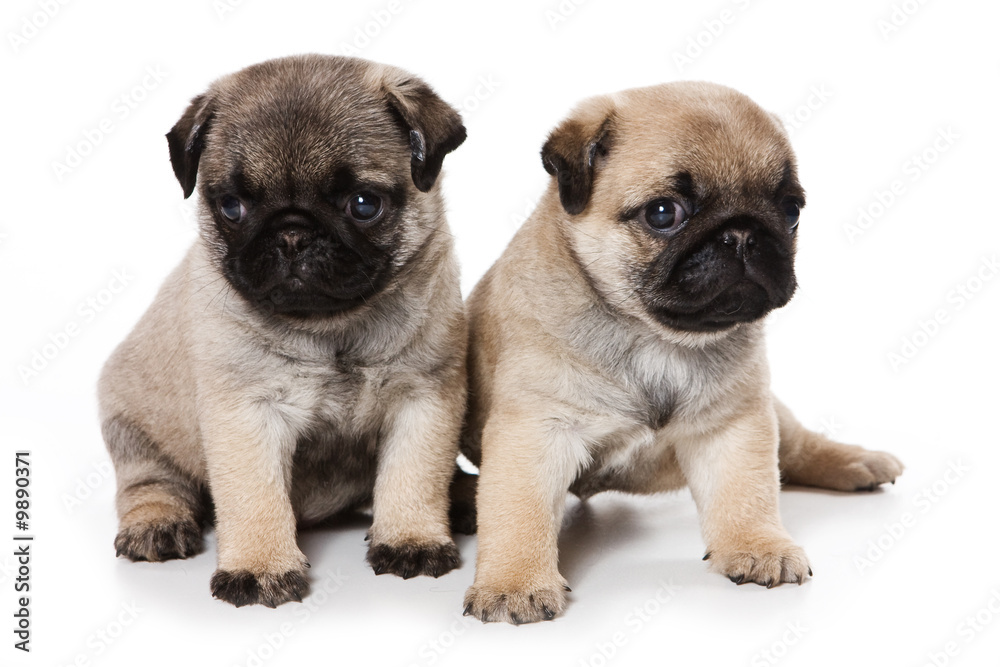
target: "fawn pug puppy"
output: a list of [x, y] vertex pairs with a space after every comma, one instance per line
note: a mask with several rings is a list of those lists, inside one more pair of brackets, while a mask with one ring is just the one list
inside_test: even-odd
[[213, 514], [218, 538], [218, 569], [210, 581], [213, 595], [238, 606], [257, 603], [272, 607], [307, 593], [306, 559], [296, 543], [297, 525], [315, 523], [344, 510], [371, 504], [373, 515], [367, 559], [377, 573], [438, 576], [458, 566], [459, 557], [448, 527], [448, 494], [465, 402], [465, 351], [467, 332], [455, 258], [437, 180], [444, 156], [462, 144], [466, 134], [459, 115], [420, 80], [401, 70], [357, 59], [313, 55], [270, 60], [222, 78], [194, 100], [167, 136], [172, 166], [187, 198], [199, 183], [200, 236], [133, 331], [108, 360], [99, 383], [101, 427], [117, 473], [118, 554], [137, 561], [184, 558], [201, 551], [203, 525]]
[[586, 100], [550, 134], [541, 155], [552, 180], [538, 207], [470, 296], [470, 408], [462, 450], [481, 468], [477, 500], [479, 537], [476, 577], [465, 598], [466, 612], [486, 621], [529, 622], [552, 618], [565, 608], [566, 582], [557, 569], [557, 542], [567, 490], [583, 498], [607, 490], [652, 494], [689, 486], [698, 508], [711, 568], [738, 583], [800, 583], [811, 573], [806, 555], [788, 536], [778, 515], [779, 476], [790, 482], [848, 491], [871, 488], [894, 480], [903, 467], [893, 456], [835, 442], [803, 428], [771, 394], [764, 345], [763, 316], [788, 302], [796, 287], [793, 265], [800, 208], [805, 204], [790, 143], [778, 120], [740, 93], [718, 85], [687, 82], [633, 90]]

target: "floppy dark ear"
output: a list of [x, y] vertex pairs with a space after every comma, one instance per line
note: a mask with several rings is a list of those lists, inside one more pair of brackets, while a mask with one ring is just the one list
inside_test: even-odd
[[556, 177], [562, 207], [572, 215], [578, 214], [586, 208], [591, 194], [595, 158], [606, 153], [610, 145], [610, 133], [612, 108], [610, 103], [602, 97], [588, 102], [575, 110], [572, 115], [557, 126], [550, 134], [541, 151], [543, 165], [547, 172]]
[[176, 177], [182, 187], [185, 199], [191, 195], [195, 187], [198, 165], [203, 148], [205, 137], [214, 113], [214, 98], [207, 93], [194, 98], [182, 116], [166, 135], [172, 167]]
[[428, 85], [417, 79], [410, 78], [387, 85], [389, 102], [402, 119], [408, 130], [411, 150], [411, 175], [414, 183], [420, 191], [427, 192], [432, 188], [440, 172], [444, 157], [463, 143], [466, 137], [466, 130], [457, 111], [439, 97]]

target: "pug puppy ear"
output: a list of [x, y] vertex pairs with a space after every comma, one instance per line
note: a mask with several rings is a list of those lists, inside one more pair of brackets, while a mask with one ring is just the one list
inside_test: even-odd
[[466, 131], [458, 112], [438, 96], [426, 83], [414, 78], [406, 78], [401, 80], [387, 82], [386, 87], [390, 105], [401, 118], [408, 131], [411, 150], [411, 176], [416, 187], [423, 192], [428, 192], [433, 186], [440, 172], [444, 157], [463, 143], [466, 138]]
[[166, 135], [173, 171], [183, 190], [184, 198], [188, 198], [194, 190], [199, 160], [204, 146], [205, 138], [213, 117], [215, 108], [214, 97], [207, 93], [194, 98], [182, 116]]
[[549, 174], [556, 177], [561, 205], [571, 215], [579, 214], [587, 207], [591, 192], [596, 157], [606, 154], [610, 146], [614, 106], [606, 97], [584, 102], [565, 120], [551, 132], [541, 151], [543, 166]]

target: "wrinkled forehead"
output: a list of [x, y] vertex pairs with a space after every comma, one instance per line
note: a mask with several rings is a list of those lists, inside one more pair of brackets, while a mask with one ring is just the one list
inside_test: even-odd
[[727, 89], [695, 89], [638, 91], [617, 101], [612, 140], [608, 160], [614, 167], [605, 171], [621, 177], [617, 187], [638, 197], [675, 185], [678, 175], [687, 174], [697, 184], [728, 192], [757, 191], [775, 191], [794, 170], [794, 157], [787, 138], [778, 121], [746, 97]]
[[409, 176], [409, 150], [406, 133], [393, 115], [383, 94], [367, 77], [352, 71], [314, 72], [251, 72], [226, 80], [219, 90], [217, 110], [205, 150], [222, 170], [236, 171], [251, 185], [264, 189], [276, 187], [281, 183], [305, 184], [324, 181], [333, 173], [349, 168], [359, 181], [393, 187]]

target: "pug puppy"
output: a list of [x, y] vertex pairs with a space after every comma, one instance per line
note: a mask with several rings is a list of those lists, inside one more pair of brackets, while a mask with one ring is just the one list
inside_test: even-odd
[[235, 605], [262, 604], [272, 607], [307, 594], [306, 561], [296, 542], [297, 526], [314, 524], [343, 511], [371, 505], [373, 515], [367, 559], [376, 573], [441, 576], [460, 563], [448, 526], [448, 495], [465, 403], [465, 350], [467, 333], [456, 262], [437, 181], [444, 157], [466, 137], [459, 114], [419, 79], [399, 69], [351, 58], [312, 55], [267, 61], [222, 78], [194, 100], [167, 135], [171, 164], [186, 197], [200, 189], [199, 237], [133, 331], [108, 360], [99, 383], [100, 419], [117, 475], [118, 555], [138, 562], [185, 558], [202, 550], [202, 530], [213, 515], [218, 539], [218, 568], [211, 580], [212, 595]]
[[770, 393], [762, 320], [768, 312], [787, 304], [796, 287], [793, 263], [800, 209], [806, 204], [789, 141], [779, 120], [736, 91], [713, 84], [684, 82], [627, 91], [585, 101], [551, 133], [542, 150], [542, 161], [552, 180], [537, 209], [470, 295], [470, 410], [462, 449], [480, 468], [478, 503], [479, 542], [475, 582], [465, 595], [466, 612], [483, 620], [522, 623], [551, 619], [565, 608], [568, 585], [557, 569], [557, 543], [567, 490], [584, 499], [606, 490], [648, 494], [689, 487], [697, 505], [711, 569], [739, 583], [802, 583], [811, 573], [808, 559], [782, 526], [778, 511], [779, 480], [843, 491], [868, 490], [895, 479], [903, 467], [894, 456], [840, 444], [805, 429]]

